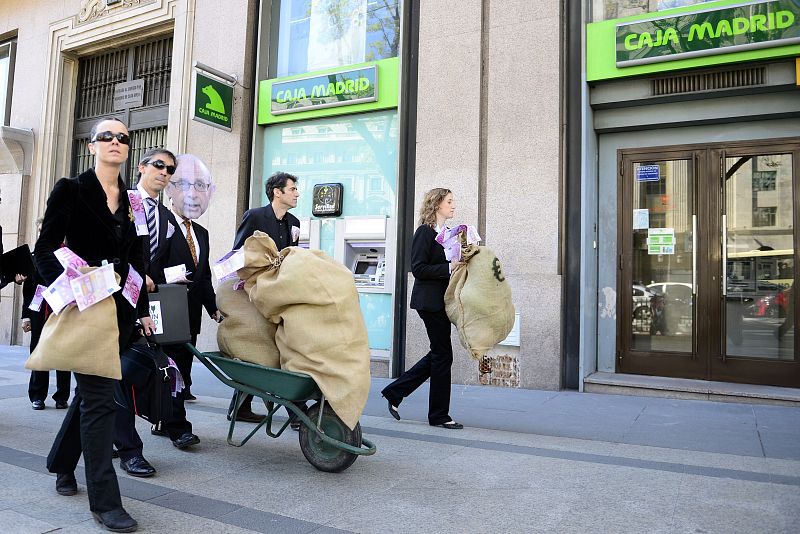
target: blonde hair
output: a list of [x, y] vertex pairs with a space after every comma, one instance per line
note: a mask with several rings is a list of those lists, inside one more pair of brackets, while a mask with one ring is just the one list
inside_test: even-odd
[[436, 213], [439, 206], [444, 200], [448, 194], [452, 194], [451, 190], [444, 188], [434, 188], [427, 192], [424, 197], [420, 210], [419, 224], [435, 227], [436, 223]]

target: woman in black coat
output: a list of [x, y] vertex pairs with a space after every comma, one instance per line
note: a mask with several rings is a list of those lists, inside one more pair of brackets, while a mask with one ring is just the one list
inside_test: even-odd
[[446, 259], [443, 247], [435, 239], [436, 235], [453, 216], [455, 205], [452, 192], [448, 189], [436, 188], [426, 193], [420, 212], [420, 225], [413, 236], [411, 260], [412, 273], [415, 279], [411, 297], [411, 308], [417, 311], [424, 323], [430, 342], [430, 351], [414, 366], [381, 391], [387, 400], [390, 413], [395, 419], [400, 420], [398, 408], [401, 402], [430, 377], [430, 387], [428, 417], [430, 425], [451, 429], [460, 429], [464, 426], [456, 422], [449, 415], [451, 380], [451, 369], [453, 358], [451, 339], [451, 324], [445, 311], [444, 297], [452, 270], [458, 263], [449, 263]]
[[[131, 265], [141, 276], [144, 272], [144, 242], [137, 234], [124, 183], [119, 176], [120, 167], [127, 160], [129, 149], [128, 130], [122, 122], [111, 119], [98, 122], [92, 129], [89, 147], [95, 158], [95, 167], [72, 179], [61, 179], [55, 185], [48, 201], [41, 232], [34, 254], [37, 269], [45, 285], [51, 284], [64, 270], [54, 253], [63, 243], [92, 266], [98, 266], [105, 260], [112, 262], [124, 285]], [[116, 474], [112, 464], [112, 447], [115, 407], [113, 395], [115, 381], [109, 378], [75, 373], [77, 385], [74, 399], [66, 415], [47, 460], [48, 471], [57, 474], [56, 489], [60, 495], [73, 495], [78, 491], [74, 474], [80, 455], [84, 455], [87, 490], [91, 512], [96, 520], [107, 529], [122, 532], [133, 532], [138, 524], [123, 510]], [[118, 290], [113, 296], [116, 304], [120, 351], [130, 345], [137, 317], [148, 335], [153, 331], [153, 323], [149, 316], [147, 294], [143, 283], [136, 308], [132, 307]]]

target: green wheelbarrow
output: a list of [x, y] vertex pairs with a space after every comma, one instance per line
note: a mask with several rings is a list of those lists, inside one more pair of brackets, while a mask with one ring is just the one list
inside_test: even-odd
[[[275, 438], [279, 437], [293, 421], [300, 421], [299, 442], [305, 458], [317, 469], [327, 472], [343, 472], [361, 455], [369, 456], [376, 452], [375, 444], [363, 437], [359, 422], [352, 431], [339, 418], [326, 402], [324, 396], [311, 376], [258, 365], [228, 358], [217, 352], [203, 353], [187, 342], [186, 347], [221, 381], [235, 390], [235, 414], [248, 394], [264, 399], [268, 413], [245, 438], [236, 443], [233, 436], [236, 419], [231, 417], [227, 440], [228, 444], [238, 447], [242, 446], [263, 427], [266, 427], [266, 435]], [[283, 405], [291, 415], [277, 430], [273, 430], [273, 416]], [[304, 412], [298, 405], [310, 400], [318, 401]]]

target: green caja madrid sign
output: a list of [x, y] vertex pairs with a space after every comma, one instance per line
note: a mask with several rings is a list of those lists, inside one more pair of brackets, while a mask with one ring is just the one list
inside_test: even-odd
[[272, 115], [301, 112], [309, 110], [377, 101], [377, 70], [375, 65], [367, 67], [284, 81], [277, 81], [272, 84], [270, 105]]
[[747, 3], [640, 21], [621, 23], [616, 26], [616, 66], [623, 67], [693, 57], [736, 52], [744, 50], [795, 44], [800, 43], [800, 0], [771, 0]]
[[196, 78], [195, 98], [193, 119], [229, 131], [231, 131], [233, 106], [233, 88], [228, 84], [205, 75], [199, 72], [195, 72]]

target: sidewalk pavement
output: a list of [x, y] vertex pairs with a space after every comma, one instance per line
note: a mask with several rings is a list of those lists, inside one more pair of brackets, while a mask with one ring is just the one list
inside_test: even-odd
[[[309, 533], [358, 532], [370, 533], [626, 532], [797, 532], [800, 521], [800, 408], [581, 393], [516, 390], [474, 386], [453, 386], [451, 414], [468, 428], [456, 431], [432, 427], [426, 424], [427, 385], [401, 404], [402, 422], [390, 418], [379, 390], [389, 381], [375, 378], [361, 423], [365, 435], [378, 445], [377, 455], [360, 458], [342, 475], [317, 472], [303, 457], [293, 432], [274, 440], [259, 434], [242, 448], [227, 446], [225, 412], [232, 392], [195, 362], [193, 393], [199, 397], [187, 410], [202, 443], [188, 451], [178, 451], [166, 439], [150, 436], [146, 421], [137, 421], [147, 457], [159, 472], [151, 479], [134, 479], [117, 469], [125, 506], [140, 523], [140, 531]], [[89, 514], [84, 485], [76, 497], [60, 497], [54, 491], [55, 478], [45, 471], [45, 458], [64, 413], [56, 409], [32, 412], [27, 396], [26, 348], [0, 346], [0, 529], [4, 532], [98, 532]]]

